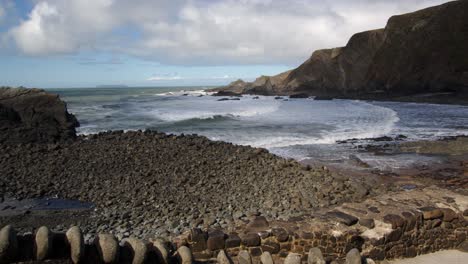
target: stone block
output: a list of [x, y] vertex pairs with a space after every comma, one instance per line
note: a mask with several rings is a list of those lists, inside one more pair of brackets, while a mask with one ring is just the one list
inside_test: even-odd
[[261, 247], [263, 252], [268, 252], [272, 254], [277, 254], [280, 250], [280, 244], [276, 242], [272, 241], [266, 241], [262, 243]]
[[228, 248], [232, 248], [239, 247], [241, 243], [241, 241], [240, 237], [236, 234], [234, 233], [230, 233], [232, 234], [229, 234], [227, 239], [225, 241], [225, 247]]
[[401, 228], [398, 228], [393, 230], [385, 236], [385, 241], [386, 243], [391, 242], [398, 241], [403, 233]]
[[332, 212], [328, 212], [327, 215], [336, 219], [341, 223], [346, 225], [349, 226], [355, 225], [358, 221], [359, 219], [356, 217], [345, 213], [340, 211], [330, 211]]
[[262, 253], [262, 251], [260, 247], [252, 247], [250, 248], [249, 249], [249, 253], [252, 255], [250, 256], [256, 257], [260, 256]]
[[443, 216], [442, 220], [445, 222], [451, 222], [456, 219], [458, 218], [458, 216], [456, 212], [449, 208], [441, 208], [442, 213], [443, 211]]
[[383, 220], [384, 222], [392, 225], [392, 229], [394, 229], [402, 227], [405, 225], [405, 221], [400, 215], [392, 214], [388, 214], [384, 216]]
[[191, 243], [191, 249], [195, 252], [199, 252], [204, 250], [207, 249], [207, 242], [208, 234], [199, 228], [194, 228], [190, 230], [189, 239]]
[[287, 231], [283, 228], [273, 228], [271, 233], [272, 233], [273, 237], [274, 235], [278, 241], [279, 242], [285, 242], [289, 240], [289, 235]]
[[380, 248], [376, 247], [375, 247], [371, 249], [369, 253], [369, 257], [375, 260], [381, 260], [385, 259], [385, 251]]
[[225, 235], [222, 231], [218, 230], [214, 231], [213, 231], [208, 234], [207, 245], [208, 250], [215, 251], [215, 250], [224, 249], [225, 247]]
[[443, 217], [443, 213], [440, 209], [432, 207], [424, 207], [419, 209], [423, 212], [423, 219], [425, 220], [429, 220], [441, 218]]
[[250, 247], [259, 246], [261, 242], [260, 237], [255, 233], [249, 233], [241, 236], [241, 238], [242, 244], [248, 247]]
[[300, 235], [301, 238], [303, 239], [310, 240], [314, 238], [314, 237], [313, 233], [304, 231], [302, 231]]
[[363, 218], [359, 220], [359, 223], [360, 225], [368, 228], [371, 229], [375, 227], [375, 224], [374, 219], [368, 218]]

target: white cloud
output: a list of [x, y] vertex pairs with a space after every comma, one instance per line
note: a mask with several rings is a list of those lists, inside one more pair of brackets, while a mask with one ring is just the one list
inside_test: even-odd
[[120, 0], [38, 0], [28, 18], [10, 31], [12, 37], [18, 48], [24, 53], [32, 55], [44, 55], [76, 52], [87, 49], [125, 53], [142, 57], [163, 63], [200, 65], [217, 64], [294, 64], [304, 60], [316, 49], [345, 45], [350, 36], [356, 32], [383, 27], [390, 16], [446, 2], [442, 0], [359, 0], [355, 1], [335, 0], [307, 0], [284, 1], [262, 0], [226, 0], [222, 1], [182, 0], [165, 1], [139, 0], [130, 1]]
[[169, 74], [155, 74], [146, 80], [149, 81], [170, 81], [186, 79], [180, 76], [176, 73], [171, 73]]
[[94, 44], [112, 30], [114, 26], [117, 26], [116, 22], [108, 10], [112, 4], [112, 0], [78, 0], [68, 1], [52, 0], [50, 1], [39, 1], [34, 7], [27, 20], [23, 21], [16, 27], [11, 30], [10, 33], [20, 50], [26, 54], [31, 55], [39, 55], [75, 52], [85, 47], [93, 47]]
[[222, 76], [215, 76], [208, 78], [211, 79], [233, 79], [234, 77], [228, 75], [224, 75]]
[[218, 76], [204, 77], [199, 77], [195, 78], [191, 77], [185, 77], [181, 76], [177, 73], [170, 73], [168, 74], [155, 74], [145, 80], [148, 81], [164, 81], [185, 80], [220, 80], [233, 79], [235, 78], [229, 75]]

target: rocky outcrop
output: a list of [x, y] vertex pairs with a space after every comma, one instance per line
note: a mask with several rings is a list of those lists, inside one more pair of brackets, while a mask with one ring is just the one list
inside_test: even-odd
[[281, 89], [286, 79], [292, 71], [288, 71], [274, 76], [263, 76], [259, 77], [253, 82], [246, 82], [240, 79], [231, 83], [227, 86], [213, 89], [211, 91], [218, 93], [214, 95], [225, 96], [229, 96], [239, 94], [254, 94], [269, 95], [273, 95], [281, 93]]
[[321, 96], [349, 98], [388, 98], [398, 96], [432, 93], [450, 93], [454, 95], [468, 97], [468, 49], [466, 45], [468, 41], [468, 1], [460, 0], [429, 8], [412, 13], [392, 17], [385, 28], [358, 33], [353, 35], [345, 47], [320, 50], [314, 52], [310, 58], [297, 68], [271, 77], [263, 76], [250, 83], [239, 80], [215, 91], [230, 91], [235, 93], [273, 95], [291, 95], [299, 93], [304, 93], [313, 96]]
[[75, 117], [67, 112], [66, 103], [60, 100], [58, 95], [51, 94], [39, 89], [11, 88], [0, 88], [0, 142], [16, 143], [37, 142], [52, 142], [75, 138], [76, 134], [75, 128], [79, 125]]
[[397, 93], [420, 92], [430, 92], [449, 91], [468, 92], [468, 1], [461, 0], [403, 15], [390, 17], [384, 32], [384, 41], [371, 63], [367, 75], [367, 81], [372, 89], [383, 89], [387, 92]]

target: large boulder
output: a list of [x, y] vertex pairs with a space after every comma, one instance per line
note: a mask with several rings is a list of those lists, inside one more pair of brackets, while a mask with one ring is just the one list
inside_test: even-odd
[[6, 88], [4, 87], [0, 89], [0, 142], [15, 143], [44, 142], [54, 142], [64, 140], [72, 139], [76, 137], [76, 127], [80, 125], [77, 120], [72, 114], [68, 113], [66, 103], [61, 100], [58, 95], [47, 93], [46, 91], [38, 89], [14, 88]]

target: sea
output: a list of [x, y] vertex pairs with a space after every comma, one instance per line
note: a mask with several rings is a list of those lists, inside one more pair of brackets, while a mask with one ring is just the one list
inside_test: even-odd
[[111, 130], [140, 130], [150, 129], [173, 134], [196, 134], [205, 136], [213, 140], [220, 140], [242, 145], [265, 148], [277, 155], [298, 160], [315, 160], [323, 162], [345, 163], [355, 156], [378, 169], [390, 169], [413, 165], [416, 162], [434, 162], [433, 157], [419, 155], [412, 157], [403, 155], [379, 156], [357, 150], [356, 144], [340, 144], [342, 140], [361, 139], [363, 145], [367, 139], [385, 136], [396, 137], [403, 135], [404, 140], [409, 141], [426, 139], [434, 140], [449, 136], [468, 135], [468, 106], [429, 104], [398, 102], [382, 102], [351, 100], [331, 100], [291, 99], [287, 97], [261, 96], [245, 95], [241, 97], [216, 97], [204, 91], [210, 87], [156, 87], [126, 88], [67, 88], [46, 90], [60, 95], [63, 100], [67, 102], [68, 110], [77, 117], [81, 125], [77, 130], [79, 134], [89, 134]]

